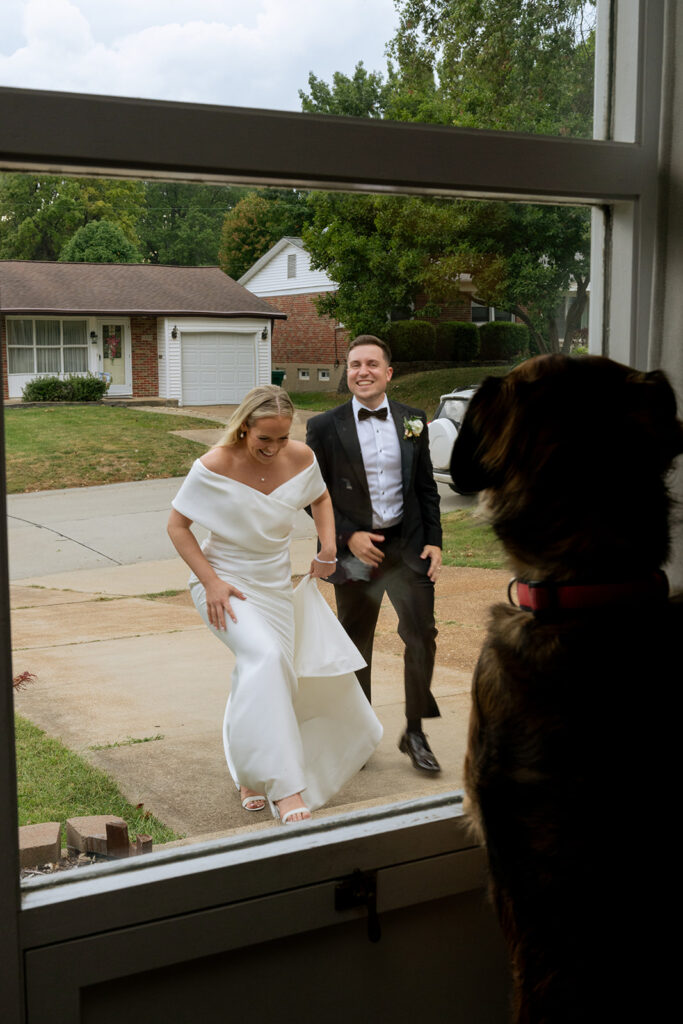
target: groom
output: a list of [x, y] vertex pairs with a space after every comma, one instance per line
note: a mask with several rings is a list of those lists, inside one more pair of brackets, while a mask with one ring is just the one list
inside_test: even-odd
[[441, 534], [438, 491], [432, 475], [424, 413], [386, 398], [386, 388], [393, 374], [389, 345], [373, 335], [361, 335], [351, 342], [348, 353], [347, 378], [352, 401], [308, 420], [307, 443], [314, 450], [334, 505], [338, 551], [338, 567], [329, 579], [334, 585], [339, 619], [368, 664], [356, 674], [367, 697], [371, 700], [371, 667], [374, 633], [383, 596], [386, 591], [398, 616], [398, 632], [405, 645], [404, 662], [407, 727], [398, 744], [401, 751], [409, 755], [415, 768], [434, 773], [441, 769], [422, 732], [422, 719], [440, 715], [430, 688], [435, 654], [434, 585], [441, 563]]

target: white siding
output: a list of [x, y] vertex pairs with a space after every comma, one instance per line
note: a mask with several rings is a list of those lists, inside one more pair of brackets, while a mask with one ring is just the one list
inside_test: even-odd
[[[288, 243], [269, 260], [244, 286], [256, 296], [264, 297], [287, 294], [314, 293], [336, 290], [337, 285], [331, 281], [324, 271], [311, 269], [309, 256], [306, 250], [292, 243]], [[287, 277], [288, 256], [296, 256], [296, 277]]]

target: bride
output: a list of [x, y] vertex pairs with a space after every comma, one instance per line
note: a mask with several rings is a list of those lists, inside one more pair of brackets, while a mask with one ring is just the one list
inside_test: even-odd
[[[267, 798], [274, 814], [284, 823], [306, 820], [363, 766], [379, 742], [383, 731], [353, 673], [364, 664], [312, 581], [332, 574], [337, 559], [333, 507], [313, 453], [304, 443], [289, 439], [294, 409], [287, 392], [272, 384], [251, 389], [235, 412], [220, 443], [195, 462], [173, 502], [167, 530], [174, 545], [191, 570], [190, 589], [196, 607], [209, 628], [236, 656], [223, 728], [226, 759], [246, 811], [262, 810]], [[292, 592], [289, 542], [297, 510], [310, 506], [321, 546], [311, 563], [310, 577]], [[201, 548], [190, 528], [194, 521], [211, 531]]]

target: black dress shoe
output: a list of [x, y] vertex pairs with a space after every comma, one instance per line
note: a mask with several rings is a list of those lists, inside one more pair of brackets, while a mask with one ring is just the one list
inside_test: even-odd
[[441, 769], [439, 764], [428, 744], [424, 733], [406, 730], [399, 742], [399, 751], [408, 754], [415, 768], [428, 772], [439, 772]]

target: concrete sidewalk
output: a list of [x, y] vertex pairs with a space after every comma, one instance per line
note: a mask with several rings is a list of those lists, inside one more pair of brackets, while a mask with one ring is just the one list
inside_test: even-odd
[[[249, 814], [242, 809], [224, 763], [220, 727], [232, 668], [232, 655], [206, 631], [186, 593], [187, 569], [178, 558], [96, 570], [87, 569], [25, 579], [11, 585], [14, 672], [34, 672], [36, 679], [16, 694], [16, 710], [114, 777], [129, 801], [141, 804], [175, 830], [192, 839], [273, 825], [269, 814]], [[438, 588], [437, 611], [442, 640], [433, 686], [443, 717], [426, 722], [431, 743], [444, 769], [436, 778], [417, 772], [395, 746], [403, 726], [402, 646], [396, 636], [393, 608], [383, 609], [378, 630], [373, 702], [386, 733], [370, 763], [317, 816], [460, 788], [469, 705], [470, 667], [479, 643], [485, 607], [504, 592], [506, 573], [446, 569]], [[311, 537], [294, 543], [294, 570], [304, 571], [313, 551]], [[454, 658], [447, 655], [454, 648], [447, 638], [457, 622], [461, 635]], [[457, 651], [473, 647], [463, 663]], [[331, 600], [332, 588], [322, 583], [321, 591]], [[467, 577], [477, 580], [477, 595]]]
[[[181, 482], [180, 478], [12, 495], [8, 500], [14, 673], [32, 672], [37, 678], [15, 695], [17, 711], [113, 776], [128, 799], [150, 811], [176, 831], [192, 839], [273, 825], [268, 813], [250, 814], [242, 810], [223, 758], [221, 727], [233, 661], [229, 651], [207, 633], [186, 592], [188, 571], [171, 546], [165, 530], [170, 503]], [[403, 654], [393, 610], [388, 604], [380, 614], [373, 666], [373, 703], [386, 731], [380, 747], [367, 766], [317, 816], [460, 788], [467, 725], [471, 671], [480, 645], [488, 606], [504, 597], [508, 574], [481, 570], [446, 569], [437, 587], [438, 654], [433, 688], [443, 715], [424, 724], [443, 770], [436, 778], [417, 772], [396, 746], [404, 725]], [[313, 521], [302, 511], [297, 518], [291, 549], [294, 576], [306, 573], [315, 550]], [[213, 408], [177, 411], [178, 415], [214, 416], [217, 430], [182, 431], [198, 443], [198, 453], [218, 439], [232, 408]], [[440, 486], [443, 511], [473, 503]], [[292, 436], [304, 438], [307, 413], [297, 413]], [[321, 583], [321, 591], [333, 606], [333, 588]], [[171, 415], [176, 411], [165, 407], [153, 410]]]

